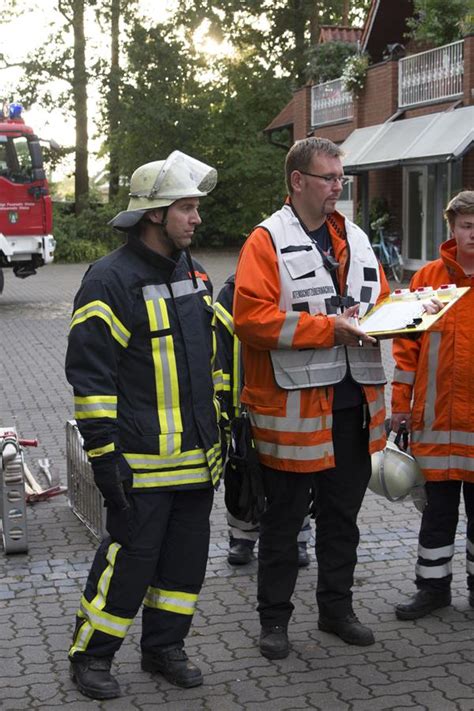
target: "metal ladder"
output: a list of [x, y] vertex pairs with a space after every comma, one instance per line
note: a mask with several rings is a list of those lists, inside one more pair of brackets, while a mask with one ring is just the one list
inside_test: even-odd
[[22, 553], [28, 551], [27, 523], [24, 478], [24, 461], [21, 443], [14, 428], [0, 428], [0, 513], [2, 520], [2, 528], [3, 544], [5, 553]]

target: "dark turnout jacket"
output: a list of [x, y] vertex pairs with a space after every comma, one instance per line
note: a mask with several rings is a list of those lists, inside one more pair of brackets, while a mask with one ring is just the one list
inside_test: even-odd
[[66, 361], [66, 375], [74, 390], [75, 416], [89, 459], [103, 458], [104, 462], [123, 457], [133, 472], [133, 489], [138, 490], [155, 490], [205, 487], [218, 482], [222, 467], [218, 425], [219, 411], [216, 395], [218, 374], [215, 370], [215, 317], [212, 305], [212, 286], [202, 267], [193, 259], [194, 279], [185, 252], [178, 252], [175, 259], [163, 258], [134, 237], [123, 246], [90, 267], [75, 298]]

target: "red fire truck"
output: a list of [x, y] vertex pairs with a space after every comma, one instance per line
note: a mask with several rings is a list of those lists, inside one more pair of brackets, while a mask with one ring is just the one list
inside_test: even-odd
[[7, 111], [0, 109], [0, 294], [3, 289], [3, 268], [12, 268], [16, 276], [22, 278], [35, 274], [37, 268], [53, 261], [55, 246], [55, 241], [52, 234], [52, 204], [44, 169], [42, 152], [39, 140], [32, 128], [26, 126], [21, 114], [22, 106], [14, 103], [9, 106]]

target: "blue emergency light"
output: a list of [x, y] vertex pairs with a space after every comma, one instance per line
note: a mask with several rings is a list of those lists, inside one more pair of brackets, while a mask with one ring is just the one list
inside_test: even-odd
[[23, 110], [23, 106], [21, 104], [17, 103], [12, 103], [9, 107], [9, 118], [12, 119], [17, 119], [21, 117], [21, 114]]

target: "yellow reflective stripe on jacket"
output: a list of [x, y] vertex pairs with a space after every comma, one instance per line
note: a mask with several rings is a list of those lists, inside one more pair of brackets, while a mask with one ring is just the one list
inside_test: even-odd
[[214, 305], [216, 315], [219, 320], [225, 327], [229, 332], [232, 337], [234, 334], [233, 318], [231, 314], [224, 308], [220, 302], [216, 302]]
[[217, 352], [217, 340], [215, 328], [216, 318], [216, 312], [212, 303], [212, 297], [206, 294], [202, 296], [206, 304], [212, 309], [213, 313], [211, 323], [212, 327], [212, 335], [211, 333], [212, 341], [211, 369], [214, 364], [216, 358]]
[[188, 484], [200, 484], [209, 482], [211, 477], [206, 457], [202, 449], [197, 449], [186, 452], [168, 455], [132, 453], [124, 453], [124, 457], [133, 471], [133, 484], [134, 488], [177, 486]]
[[222, 473], [223, 467], [222, 456], [222, 452], [220, 443], [216, 443], [211, 449], [206, 452], [206, 456], [208, 463], [212, 481], [213, 485], [216, 485]]
[[222, 378], [223, 376], [223, 385], [222, 390], [226, 392], [230, 392], [230, 374], [226, 373], [223, 373]]
[[[177, 369], [174, 348], [173, 336], [169, 334], [161, 337], [152, 337], [151, 342], [154, 367], [157, 404], [157, 412], [160, 425], [159, 446], [160, 450], [166, 454], [172, 454], [180, 449], [181, 443], [182, 422], [179, 399], [179, 391]], [[171, 328], [165, 298], [146, 298], [145, 302], [151, 331], [157, 331]], [[144, 294], [153, 293], [148, 286], [148, 293], [144, 289]]]
[[202, 449], [196, 449], [185, 452], [171, 455], [133, 453], [125, 453], [123, 455], [132, 469], [162, 469], [166, 468], [187, 466], [206, 465], [207, 461], [204, 453]]
[[239, 339], [234, 334], [233, 339], [233, 376], [232, 399], [232, 404], [234, 408], [235, 416], [238, 416], [240, 408], [240, 398], [242, 379], [242, 370], [241, 347]]
[[127, 347], [131, 335], [130, 331], [126, 328], [113, 312], [109, 305], [104, 302], [99, 300], [95, 300], [76, 310], [73, 314], [70, 327], [70, 330], [76, 326], [90, 318], [97, 317], [102, 319], [109, 326], [112, 337], [124, 347]]
[[205, 484], [211, 482], [211, 475], [207, 466], [204, 470], [196, 469], [175, 469], [167, 471], [134, 472], [133, 477], [133, 485], [134, 489], [147, 488], [152, 488], [201, 484]]
[[115, 444], [116, 443], [112, 442], [96, 449], [87, 450], [87, 454], [90, 458], [99, 457], [104, 455], [110, 452], [115, 451]]
[[177, 591], [172, 591], [149, 587], [144, 600], [144, 605], [151, 608], [164, 610], [178, 614], [189, 615], [193, 615], [195, 611], [198, 597], [199, 595]]
[[[214, 370], [212, 374], [214, 387], [215, 392], [221, 392], [226, 389], [224, 384], [225, 376], [221, 368], [220, 370]], [[229, 390], [229, 387], [226, 388]]]
[[75, 419], [100, 418], [117, 418], [117, 396], [113, 395], [96, 395], [92, 396], [74, 396], [75, 414]]

